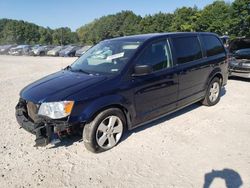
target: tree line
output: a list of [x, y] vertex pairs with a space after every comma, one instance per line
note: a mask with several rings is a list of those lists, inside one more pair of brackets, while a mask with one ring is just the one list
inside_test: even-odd
[[64, 45], [78, 43], [79, 40], [76, 32], [72, 32], [70, 28], [66, 27], [62, 27], [57, 29], [52, 30], [50, 27], [45, 28], [32, 23], [29, 23], [24, 21], [20, 21], [8, 19], [0, 19], [0, 44], [45, 44]]
[[220, 35], [228, 35], [231, 37], [239, 37], [246, 36], [250, 37], [250, 4], [249, 0], [236, 0], [231, 3], [227, 3], [224, 1], [216, 1], [206, 6], [201, 10], [196, 7], [184, 7], [176, 9], [173, 13], [166, 13], [160, 12], [156, 14], [143, 16], [137, 15], [131, 11], [123, 11], [116, 14], [109, 15], [96, 19], [92, 22], [85, 25], [77, 29], [76, 32], [72, 32], [70, 28], [64, 27], [56, 29], [45, 28], [28, 22], [5, 19], [0, 19], [0, 43], [35, 44], [63, 44], [63, 45], [75, 43], [82, 44], [94, 44], [104, 39], [128, 35], [147, 33], [162, 32], [203, 31], [210, 32], [214, 32]]

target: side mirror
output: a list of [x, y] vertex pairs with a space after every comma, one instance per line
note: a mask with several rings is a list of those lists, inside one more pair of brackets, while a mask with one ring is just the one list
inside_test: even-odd
[[151, 73], [152, 73], [152, 67], [148, 65], [138, 65], [134, 67], [134, 71], [133, 76], [138, 76], [147, 75]]

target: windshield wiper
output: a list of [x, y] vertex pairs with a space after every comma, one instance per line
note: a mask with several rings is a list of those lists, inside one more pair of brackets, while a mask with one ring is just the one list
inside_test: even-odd
[[90, 74], [90, 73], [81, 69], [74, 69], [70, 66], [67, 66], [67, 68], [66, 66], [64, 70], [69, 70], [73, 72], [80, 72], [86, 74]]
[[81, 69], [74, 69], [74, 70], [71, 68], [72, 71], [76, 72], [80, 72], [86, 74], [90, 74], [90, 73]]
[[68, 66], [63, 69], [65, 70], [72, 70], [72, 68], [69, 64]]

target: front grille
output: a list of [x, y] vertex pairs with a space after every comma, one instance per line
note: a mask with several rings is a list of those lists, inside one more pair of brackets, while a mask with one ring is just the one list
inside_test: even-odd
[[38, 106], [32, 102], [28, 101], [27, 104], [27, 109], [29, 118], [34, 122], [35, 120], [36, 122], [38, 111]]

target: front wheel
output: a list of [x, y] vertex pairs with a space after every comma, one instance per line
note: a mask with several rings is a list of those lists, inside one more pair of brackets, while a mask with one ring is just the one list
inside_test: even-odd
[[117, 145], [121, 138], [123, 134], [126, 121], [124, 115], [122, 111], [116, 108], [112, 108], [105, 110], [98, 114], [94, 119], [94, 120], [89, 123], [85, 125], [83, 132], [83, 138], [85, 147], [90, 151], [95, 153], [100, 152], [102, 152], [110, 149]]
[[216, 105], [220, 100], [221, 88], [221, 83], [219, 78], [217, 77], [215, 77], [210, 83], [207, 90], [206, 95], [203, 101], [202, 102], [203, 105], [210, 106]]

